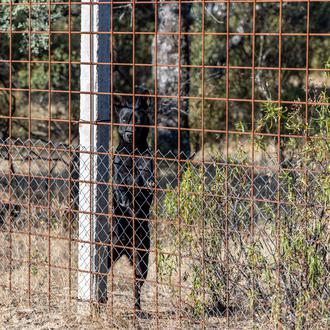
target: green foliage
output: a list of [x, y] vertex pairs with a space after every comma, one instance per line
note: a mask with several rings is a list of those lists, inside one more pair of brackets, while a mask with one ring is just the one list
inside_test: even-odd
[[[166, 194], [164, 201], [164, 211], [161, 216], [173, 222], [167, 233], [166, 250], [163, 245], [159, 252], [158, 265], [162, 280], [173, 284], [179, 266], [178, 251], [189, 260], [185, 273], [184, 280], [192, 288], [187, 295], [186, 302], [195, 318], [207, 313], [216, 312], [217, 305], [225, 299], [226, 284], [225, 269], [221, 248], [225, 248], [225, 221], [226, 217], [225, 206], [226, 194], [224, 193], [226, 185], [226, 168], [217, 165], [213, 166], [214, 176], [211, 182], [206, 183], [209, 179], [204, 167], [198, 167], [188, 164], [183, 172], [178, 193], [171, 191]], [[250, 184], [239, 167], [233, 166], [229, 172], [229, 181], [234, 191], [242, 190], [234, 187], [240, 180], [244, 190]], [[235, 224], [235, 217], [246, 217], [245, 207], [229, 197], [228, 209], [233, 211], [232, 215], [229, 220], [233, 226], [239, 227], [241, 224]], [[233, 243], [238, 244], [238, 237], [232, 232]], [[165, 254], [169, 247], [172, 249], [173, 255]]]
[[[329, 56], [325, 64], [325, 69], [330, 70], [330, 56]], [[327, 78], [330, 78], [330, 72], [328, 71], [325, 73]]]
[[[267, 317], [275, 325], [280, 323], [289, 328], [323, 327], [329, 320], [330, 301], [329, 290], [330, 265], [329, 260], [330, 232], [330, 168], [329, 121], [330, 115], [329, 98], [325, 86], [313, 101], [307, 122], [305, 116], [305, 107], [298, 104], [291, 108], [279, 106], [272, 102], [266, 102], [261, 106], [262, 115], [257, 122], [256, 131], [267, 132], [281, 123], [281, 129], [288, 135], [306, 135], [305, 139], [289, 137], [286, 144], [281, 146], [282, 157], [279, 172], [265, 173], [269, 180], [277, 180], [275, 186], [270, 185], [268, 189], [274, 189], [274, 196], [279, 196], [281, 203], [257, 201], [251, 198], [251, 182], [250, 172], [245, 170], [244, 165], [248, 165], [248, 154], [236, 143], [237, 159], [229, 158], [227, 167], [216, 162], [212, 167], [188, 165], [183, 172], [177, 192], [168, 192], [165, 196], [162, 217], [173, 222], [166, 231], [167, 245], [163, 245], [158, 258], [158, 266], [164, 281], [171, 283], [175, 281], [180, 262], [185, 261], [181, 266], [184, 271], [184, 280], [189, 289], [183, 299], [191, 311], [191, 315], [198, 318], [204, 315], [214, 315], [217, 306], [224, 305], [229, 294], [229, 308], [238, 305], [240, 309], [260, 314], [260, 318]], [[267, 151], [267, 139], [257, 140], [259, 147]], [[246, 128], [241, 122], [237, 127], [243, 132]]]
[[[9, 30], [11, 28], [16, 31], [22, 31], [22, 35], [21, 42], [13, 47], [13, 58], [20, 58], [26, 56], [26, 52], [30, 44], [31, 55], [40, 57], [48, 55], [49, 37], [48, 35], [32, 33], [31, 36], [27, 33], [31, 27], [31, 31], [41, 32], [50, 30], [49, 22], [55, 21], [65, 15], [65, 9], [61, 6], [57, 6], [55, 5], [51, 6], [51, 16], [49, 17], [49, 5], [41, 5], [39, 0], [32, 0], [31, 11], [27, 5], [3, 6], [3, 12], [0, 16], [0, 25], [2, 30]], [[37, 6], [32, 4], [38, 2]]]
[[[63, 34], [49, 33], [55, 31], [68, 31], [69, 13], [69, 5], [48, 4], [47, 1], [31, 0], [31, 6], [17, 4], [0, 6], [0, 27], [3, 32], [0, 44], [1, 49], [0, 59], [9, 60], [10, 37], [12, 42], [11, 55], [12, 60], [44, 60], [46, 64], [31, 64], [29, 69], [29, 65], [16, 63], [12, 65], [12, 84], [13, 88], [27, 87], [30, 76], [31, 88], [46, 90], [50, 89], [67, 90], [70, 65], [66, 64], [52, 64], [50, 68], [46, 61], [61, 61], [65, 63], [69, 62], [70, 54], [73, 61], [79, 59], [80, 47], [80, 39], [71, 35], [71, 49], [69, 54], [68, 37]], [[12, 93], [12, 114], [19, 116], [26, 115], [27, 93]], [[80, 6], [72, 5], [71, 10], [70, 22], [73, 30], [79, 29], [80, 19]], [[1, 91], [0, 96], [0, 115], [8, 116], [9, 100], [9, 91]], [[2, 63], [0, 67], [0, 87], [9, 87], [9, 68], [7, 63]], [[37, 104], [31, 104], [37, 110], [47, 107], [48, 93], [40, 93]], [[24, 135], [27, 127], [14, 123], [12, 127], [12, 133], [14, 137]], [[52, 98], [52, 103], [57, 103], [58, 108], [67, 102], [67, 95], [61, 93]], [[79, 86], [79, 71], [72, 66], [71, 71], [72, 86]], [[79, 108], [78, 102], [72, 102], [72, 113], [75, 119]], [[1, 127], [2, 138], [8, 134], [8, 124], [4, 123]], [[16, 32], [10, 36], [10, 29]], [[51, 77], [49, 77], [49, 68]]]

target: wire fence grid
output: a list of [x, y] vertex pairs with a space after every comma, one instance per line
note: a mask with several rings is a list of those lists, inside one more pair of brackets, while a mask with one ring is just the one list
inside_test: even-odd
[[[153, 187], [155, 201], [149, 219], [144, 213], [133, 221], [147, 221], [151, 243], [151, 248], [140, 247], [140, 251], [150, 251], [147, 279], [143, 288], [142, 301], [145, 311], [153, 315], [146, 326], [154, 327], [157, 319], [159, 326], [193, 324], [214, 327], [222, 326], [227, 312], [232, 324], [248, 326], [254, 323], [271, 324], [278, 293], [283, 295], [281, 318], [288, 326], [296, 323], [296, 296], [309, 289], [312, 294], [308, 306], [310, 317], [307, 322], [327, 322], [329, 295], [329, 217], [324, 188], [329, 173], [322, 166], [307, 168], [299, 164], [286, 161], [284, 166], [278, 166], [275, 161], [253, 167], [246, 160], [233, 158], [229, 162], [219, 156], [211, 162], [180, 161], [157, 154], [157, 181]], [[79, 180], [78, 172], [90, 164], [79, 164], [79, 154], [86, 153], [95, 156], [99, 153], [82, 148], [38, 141], [7, 141], [2, 142], [1, 153], [1, 273], [1, 285], [19, 295], [22, 302], [39, 305], [41, 300], [52, 306], [77, 299], [78, 274], [89, 277], [89, 272], [95, 274], [94, 266], [87, 272], [78, 268], [78, 259], [79, 233], [78, 214], [84, 212], [92, 216], [88, 210], [79, 209], [79, 185], [87, 183]], [[133, 316], [134, 296], [134, 277], [128, 263], [122, 262], [113, 270], [109, 295], [113, 317], [128, 319]], [[128, 234], [127, 241], [108, 243], [107, 258], [111, 257], [111, 248], [132, 249], [133, 243]], [[276, 233], [280, 211], [281, 236], [283, 246], [279, 249], [276, 242]], [[310, 266], [301, 264], [298, 255], [302, 258], [306, 254], [315, 259]], [[87, 182], [91, 191], [96, 184], [96, 180]], [[104, 214], [110, 221], [115, 215], [111, 212]], [[309, 274], [308, 267], [315, 267], [316, 274]], [[281, 265], [280, 278], [277, 269], [279, 260]], [[178, 172], [182, 181], [178, 190]], [[87, 243], [93, 245], [99, 244], [93, 239]], [[305, 272], [314, 278], [305, 279]], [[108, 203], [113, 210], [111, 195]], [[135, 190], [145, 189], [136, 185]], [[106, 184], [113, 188], [111, 181]]]
[[71, 327], [93, 328], [92, 319], [101, 318], [114, 328], [179, 329], [236, 329], [269, 328], [325, 329], [330, 327], [330, 86], [330, 1], [267, 0], [199, 1], [85, 1], [3, 0], [0, 4], [0, 296], [1, 321], [6, 327], [29, 319], [33, 312], [41, 312], [40, 323], [51, 313], [68, 315], [65, 324], [54, 318], [58, 328], [70, 326], [73, 317], [81, 315], [82, 319]]

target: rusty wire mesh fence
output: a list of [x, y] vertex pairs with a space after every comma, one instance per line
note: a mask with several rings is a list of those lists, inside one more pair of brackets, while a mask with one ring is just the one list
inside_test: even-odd
[[2, 325], [16, 328], [40, 325], [50, 318], [54, 327], [100, 327], [106, 324], [116, 328], [184, 329], [189, 328], [328, 328], [330, 324], [330, 166], [330, 20], [330, 1], [81, 1], [1, 0], [0, 7], [0, 307]]

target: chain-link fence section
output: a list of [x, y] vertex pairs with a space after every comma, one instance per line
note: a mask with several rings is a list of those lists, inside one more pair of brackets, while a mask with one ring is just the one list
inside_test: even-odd
[[[190, 160], [182, 162], [156, 154], [121, 156], [138, 164], [152, 160], [154, 164], [154, 175], [148, 187], [140, 181], [118, 183], [114, 177], [108, 182], [110, 213], [105, 215], [108, 219], [110, 231], [104, 234], [110, 239], [106, 242], [97, 242], [91, 230], [88, 244], [92, 247], [87, 255], [79, 254], [79, 216], [87, 212], [91, 222], [96, 221], [95, 213], [79, 209], [79, 185], [86, 183], [78, 179], [84, 164], [79, 164], [80, 154], [88, 151], [82, 148], [37, 141], [6, 140], [1, 144], [1, 210], [0, 214], [1, 260], [1, 288], [12, 290], [14, 296], [20, 297], [20, 303], [29, 302], [40, 307], [44, 303], [57, 308], [68, 303], [74, 304], [77, 300], [77, 275], [99, 275], [94, 262], [96, 246], [106, 244], [109, 266], [107, 304], [113, 318], [130, 325], [138, 311], [136, 304], [136, 283], [142, 282], [141, 303], [146, 327], [204, 326], [217, 328], [227, 324], [238, 327], [271, 325], [277, 318], [284, 326], [293, 327], [297, 325], [325, 327], [329, 319], [330, 279], [328, 185], [327, 164], [305, 164], [285, 159], [281, 165], [274, 162], [253, 165], [244, 157], [225, 160], [219, 156], [208, 162]], [[124, 163], [114, 163], [118, 157], [113, 150], [110, 154], [112, 168], [126, 174]], [[90, 274], [79, 268], [79, 257], [90, 261]], [[153, 195], [153, 200], [149, 202], [145, 190]], [[92, 157], [97, 154], [89, 151]], [[87, 184], [97, 185], [96, 181]], [[119, 259], [122, 254], [128, 257]], [[130, 202], [134, 196], [135, 203]]]

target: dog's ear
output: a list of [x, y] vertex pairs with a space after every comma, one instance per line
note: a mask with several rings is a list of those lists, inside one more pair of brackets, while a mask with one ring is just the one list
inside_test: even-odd
[[123, 96], [115, 95], [113, 99], [113, 103], [114, 107], [121, 108], [126, 107], [130, 107], [132, 103], [131, 101], [131, 97], [127, 97]]
[[135, 93], [140, 95], [135, 97], [135, 103], [136, 107], [139, 107], [145, 110], [147, 110], [150, 106], [151, 105], [150, 92], [145, 86], [139, 86], [135, 87]]
[[113, 99], [113, 108], [116, 110], [114, 111], [118, 113], [120, 112], [122, 108], [127, 107], [128, 103], [126, 99], [120, 96], [115, 96]]
[[138, 108], [143, 109], [141, 110], [147, 111], [150, 106], [150, 97], [146, 95], [147, 96], [137, 96], [135, 99], [135, 107]]

